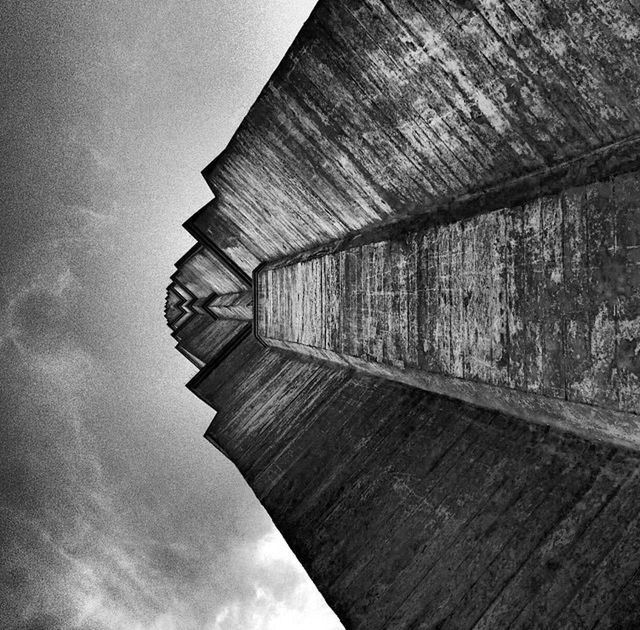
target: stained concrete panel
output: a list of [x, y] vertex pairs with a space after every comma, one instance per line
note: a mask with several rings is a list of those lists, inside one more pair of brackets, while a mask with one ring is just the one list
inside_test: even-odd
[[386, 240], [304, 254], [263, 265], [256, 277], [258, 294], [256, 332], [265, 343], [346, 363], [382, 375], [473, 402], [495, 407], [531, 420], [552, 422], [596, 436], [640, 447], [640, 204], [640, 174], [636, 172], [538, 199], [518, 207], [486, 213], [461, 221], [391, 236]]

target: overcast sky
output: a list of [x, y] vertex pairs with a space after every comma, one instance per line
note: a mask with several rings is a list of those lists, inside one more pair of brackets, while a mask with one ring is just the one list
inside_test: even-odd
[[2, 148], [4, 152], [0, 241], [0, 340], [2, 359], [0, 462], [2, 478], [1, 587], [2, 628], [38, 630], [192, 630], [331, 630], [340, 627], [273, 529], [273, 525], [237, 472], [201, 437], [214, 413], [183, 387], [195, 370], [175, 348], [163, 318], [165, 291], [174, 262], [193, 244], [180, 224], [212, 197], [199, 171], [222, 150], [310, 12], [313, 0], [191, 0], [187, 2], [124, 0], [4, 0], [0, 30], [3, 99]]

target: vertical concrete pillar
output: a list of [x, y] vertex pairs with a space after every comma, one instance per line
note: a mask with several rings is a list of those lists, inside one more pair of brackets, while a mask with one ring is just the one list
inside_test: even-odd
[[538, 199], [517, 207], [495, 211], [452, 223], [395, 233], [389, 230], [264, 265], [256, 272], [255, 334], [268, 345], [345, 364], [367, 372], [515, 415], [527, 420], [555, 425], [588, 436], [640, 448], [640, 173], [636, 172]]

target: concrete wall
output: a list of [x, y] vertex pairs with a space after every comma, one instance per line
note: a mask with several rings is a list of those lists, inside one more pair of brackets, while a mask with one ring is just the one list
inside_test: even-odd
[[347, 629], [386, 630], [404, 628], [630, 628], [640, 624], [637, 579], [640, 563], [640, 520], [637, 513], [640, 490], [637, 456], [627, 451], [592, 444], [540, 426], [529, 426], [503, 416], [403, 386], [270, 351], [249, 338], [198, 386], [198, 393], [219, 411], [207, 434], [236, 463], [331, 606], [337, 611]]
[[174, 334], [180, 348], [197, 358], [201, 362], [205, 364], [212, 360], [227, 344], [234, 336], [238, 334], [247, 326], [247, 322], [235, 320], [223, 320], [214, 318], [211, 314], [195, 312]]
[[[192, 314], [196, 297], [189, 291], [181, 285], [179, 281], [173, 280], [167, 290], [167, 298], [165, 304], [165, 317], [170, 328], [174, 331], [178, 330], [189, 318]], [[169, 306], [170, 299], [173, 305], [170, 311]]]
[[[238, 273], [224, 256], [199, 243], [183, 256], [176, 264], [177, 270], [172, 276], [172, 282], [169, 287], [165, 313], [173, 331], [172, 336], [178, 341], [177, 348], [200, 369], [210, 362], [238, 336], [246, 332], [250, 316], [252, 296], [251, 280]], [[222, 308], [210, 308], [217, 301]]]
[[[492, 212], [459, 222], [388, 236], [386, 240], [341, 248], [327, 247], [324, 253], [304, 255], [267, 264], [257, 273], [257, 334], [266, 342], [316, 356], [337, 356], [357, 358], [350, 365], [539, 421], [550, 404], [556, 409], [547, 421], [640, 447], [640, 181], [639, 172], [542, 198], [519, 207]], [[516, 391], [528, 394], [517, 409]], [[420, 371], [450, 379], [424, 377], [420, 380]], [[384, 372], [370, 362], [393, 368]], [[584, 405], [607, 410], [593, 412]]]
[[250, 286], [247, 282], [240, 278], [212, 250], [198, 243], [176, 264], [177, 269], [171, 279], [179, 283], [194, 295], [196, 299], [203, 300], [210, 298], [212, 294], [220, 295], [230, 293], [235, 293], [248, 290]]
[[184, 311], [181, 307], [184, 303], [184, 298], [176, 289], [175, 283], [172, 283], [168, 288], [165, 303], [165, 317], [170, 327], [174, 326], [175, 322], [179, 320]]
[[[637, 136], [640, 129], [640, 15], [631, 2], [495, 0], [454, 1], [366, 0], [356, 3], [322, 0], [223, 154], [202, 172], [217, 197], [185, 224], [220, 247], [248, 273], [261, 261], [277, 258], [407, 214], [434, 214], [458, 199], [535, 172], [541, 180], [551, 168], [595, 150]], [[582, 171], [583, 184], [592, 174]]]
[[246, 291], [239, 293], [234, 293], [222, 295], [216, 297], [206, 305], [207, 310], [217, 317], [224, 319], [234, 319], [246, 321], [252, 321], [253, 317], [253, 291]]

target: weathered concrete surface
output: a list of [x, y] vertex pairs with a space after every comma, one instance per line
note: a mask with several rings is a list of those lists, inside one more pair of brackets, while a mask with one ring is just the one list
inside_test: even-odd
[[[640, 183], [638, 172], [539, 199], [523, 206], [480, 215], [470, 219], [395, 236], [385, 240], [286, 259], [267, 264], [257, 274], [256, 332], [265, 343], [298, 350], [339, 360], [342, 354], [350, 364], [418, 386], [539, 421], [543, 420], [640, 448]], [[448, 378], [420, 377], [422, 372]], [[529, 394], [522, 399], [515, 391]]]
[[165, 317], [170, 327], [172, 327], [176, 321], [180, 318], [183, 313], [183, 309], [181, 307], [184, 303], [184, 297], [176, 290], [175, 283], [172, 283], [168, 288], [165, 303]]
[[405, 386], [267, 349], [250, 336], [193, 390], [219, 411], [205, 435], [235, 462], [318, 587], [348, 629], [379, 630], [434, 628], [464, 629], [471, 628], [633, 628], [640, 618], [640, 592], [635, 588], [640, 562], [640, 484], [637, 454], [584, 441], [551, 429], [525, 423]]
[[210, 361], [228, 344], [229, 340], [241, 332], [246, 327], [247, 323], [239, 320], [230, 320], [218, 319], [208, 313], [197, 312], [192, 315], [182, 327], [175, 332], [173, 336], [177, 340], [179, 349], [186, 350], [189, 354], [195, 356], [204, 365]]
[[174, 331], [181, 327], [191, 315], [195, 300], [195, 296], [177, 281], [172, 281], [167, 290], [167, 296], [165, 302], [165, 317], [170, 328]]
[[244, 291], [246, 292], [232, 293], [217, 296], [206, 305], [207, 310], [220, 319], [230, 319], [248, 321], [252, 321], [253, 317], [253, 291]]
[[250, 289], [250, 283], [238, 277], [218, 255], [207, 247], [197, 243], [181, 260], [176, 263], [177, 270], [172, 276], [172, 280], [179, 283], [184, 287], [197, 299], [202, 301], [210, 299], [213, 294], [218, 295], [242, 292]]
[[168, 290], [165, 315], [173, 331], [172, 335], [178, 342], [177, 348], [200, 369], [210, 362], [235, 339], [246, 331], [248, 321], [252, 316], [252, 289], [250, 281], [238, 274], [225, 258], [201, 244], [196, 244], [176, 265], [177, 269]]
[[[433, 214], [493, 187], [495, 208], [527, 196], [555, 167], [599, 148], [637, 137], [640, 130], [640, 14], [630, 2], [559, 0], [542, 1], [516, 0], [363, 0], [357, 3], [321, 0], [225, 151], [202, 172], [217, 198], [184, 224], [197, 239], [218, 245], [249, 274], [259, 262], [278, 258], [406, 214]], [[593, 170], [571, 174], [574, 185], [593, 180]], [[608, 171], [613, 165], [604, 161], [595, 170]], [[536, 172], [534, 180], [517, 179]]]

